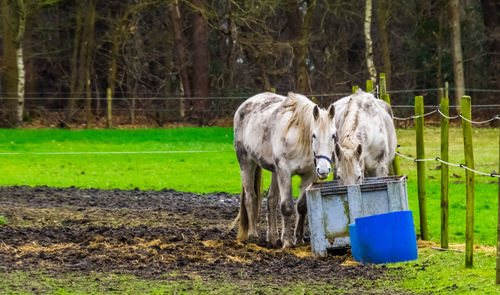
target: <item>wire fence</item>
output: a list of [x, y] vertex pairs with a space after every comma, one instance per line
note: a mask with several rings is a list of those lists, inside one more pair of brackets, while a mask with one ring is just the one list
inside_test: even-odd
[[[461, 114], [451, 117], [445, 115], [439, 108], [429, 112], [421, 115], [415, 116], [411, 116], [403, 118], [392, 117], [396, 120], [407, 120], [421, 118], [432, 114], [437, 112], [443, 117], [447, 119], [454, 119], [461, 118], [466, 121], [472, 124], [485, 124], [496, 120], [500, 120], [500, 116], [497, 114], [491, 118], [487, 120], [481, 121], [476, 121], [470, 120]], [[463, 164], [459, 164], [451, 163], [444, 161], [439, 157], [423, 159], [409, 157], [402, 154], [396, 151], [396, 155], [405, 159], [410, 160], [415, 162], [436, 161], [451, 166], [459, 167], [468, 170], [477, 174], [494, 177], [500, 178], [500, 174], [494, 173], [487, 173], [475, 170], [466, 166]]]
[[[207, 98], [197, 97], [156, 97], [155, 96], [138, 98], [122, 97], [113, 98], [114, 105], [113, 110], [123, 122], [124, 117], [150, 118], [161, 115], [179, 120], [179, 103], [186, 101], [194, 101]], [[84, 101], [86, 98], [76, 97], [69, 98], [51, 97], [36, 97], [30, 96], [25, 98], [27, 102], [26, 107], [28, 111], [40, 112], [41, 115], [51, 112], [66, 112], [70, 110], [66, 107], [60, 107], [57, 102], [72, 100]], [[208, 98], [212, 102], [209, 107], [215, 118], [219, 118], [224, 117], [231, 118], [240, 103], [250, 96], [212, 96]], [[465, 117], [460, 113], [454, 116], [445, 115], [437, 105], [426, 105], [426, 109], [432, 108], [432, 110], [421, 115], [410, 115], [406, 117], [392, 116], [395, 121], [409, 122], [412, 120], [437, 114], [449, 120], [454, 120], [460, 118], [472, 124], [480, 125], [490, 123], [494, 121], [500, 120], [500, 116], [497, 114], [488, 119], [477, 121], [471, 120]], [[82, 154], [137, 154], [142, 153], [146, 154], [161, 153], [190, 153], [205, 152], [209, 153], [224, 152], [228, 151], [144, 151], [140, 152], [83, 152], [49, 153], [29, 153], [34, 154], [52, 155], [61, 154], [75, 155]], [[436, 161], [451, 166], [460, 167], [478, 174], [494, 177], [500, 177], [500, 175], [495, 173], [486, 173], [472, 169], [462, 164], [448, 163], [437, 157], [426, 159], [411, 158], [396, 151], [397, 156], [416, 162], [427, 161]], [[344, 97], [352, 94], [345, 92], [337, 92], [333, 93], [319, 93], [308, 96], [326, 99], [325, 103], [330, 103], [336, 100], [331, 97]], [[386, 92], [392, 94], [419, 93], [437, 92], [444, 90], [439, 88], [427, 88], [423, 89], [395, 90]], [[104, 101], [107, 97], [93, 97], [94, 104], [93, 109], [98, 112], [103, 112], [106, 108]], [[472, 105], [472, 108], [479, 109], [487, 109], [500, 108], [500, 104], [486, 104], [484, 105]], [[467, 92], [477, 92], [500, 93], [500, 90], [492, 89], [466, 89]], [[414, 109], [415, 105], [391, 105], [393, 111], [404, 109]], [[35, 103], [29, 103], [37, 100], [42, 101], [51, 101], [57, 103], [50, 105], [38, 105]], [[16, 155], [24, 153], [0, 153], [0, 155]], [[77, 110], [81, 111], [85, 108], [81, 106]], [[450, 104], [450, 108], [458, 107]], [[450, 88], [451, 92], [456, 89]]]

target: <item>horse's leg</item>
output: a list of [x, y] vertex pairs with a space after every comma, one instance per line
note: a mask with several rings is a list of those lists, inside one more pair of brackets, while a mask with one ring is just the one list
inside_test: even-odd
[[277, 209], [279, 194], [279, 189], [277, 175], [276, 173], [272, 173], [271, 183], [269, 189], [267, 196], [267, 219], [268, 223], [267, 236], [267, 241], [274, 246], [277, 244], [278, 237], [277, 226]]
[[388, 164], [385, 164], [381, 162], [379, 165], [373, 168], [365, 168], [365, 176], [368, 177], [372, 177], [387, 176], [388, 174]]
[[374, 170], [376, 170], [375, 174], [377, 174], [374, 176], [388, 176], [389, 168], [389, 166], [390, 162], [388, 163], [382, 163]]
[[[258, 238], [257, 227], [257, 220], [255, 214], [258, 211], [256, 206], [259, 206], [258, 202], [258, 198], [255, 191], [255, 173], [257, 166], [255, 162], [248, 161], [245, 165], [239, 165], [242, 167], [245, 167], [241, 169], [242, 186], [242, 190], [243, 190], [240, 207], [241, 208], [240, 213], [240, 227], [238, 235], [238, 240], [244, 241], [248, 238]], [[245, 224], [247, 228], [247, 234], [245, 234]], [[243, 230], [241, 235], [240, 230]]]
[[304, 234], [303, 236], [305, 219], [307, 212], [306, 189], [315, 179], [315, 174], [314, 173], [307, 175], [301, 176], [300, 195], [299, 199], [297, 202], [297, 218], [295, 230], [295, 245], [300, 245], [304, 243]]
[[292, 216], [294, 212], [294, 206], [292, 197], [291, 176], [289, 172], [277, 169], [278, 177], [277, 175], [280, 195], [280, 203], [283, 222], [281, 238], [283, 248], [293, 247], [292, 232]]

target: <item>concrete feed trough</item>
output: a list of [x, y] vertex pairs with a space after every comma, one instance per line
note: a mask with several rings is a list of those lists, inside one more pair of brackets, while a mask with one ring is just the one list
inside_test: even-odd
[[337, 181], [331, 181], [311, 184], [306, 191], [308, 219], [311, 237], [312, 256], [326, 256], [328, 248], [344, 248], [350, 246], [349, 231], [349, 224], [355, 222], [355, 218], [398, 211], [409, 210], [406, 183], [406, 176], [390, 176], [388, 177], [374, 177], [366, 178], [361, 185], [340, 186]]

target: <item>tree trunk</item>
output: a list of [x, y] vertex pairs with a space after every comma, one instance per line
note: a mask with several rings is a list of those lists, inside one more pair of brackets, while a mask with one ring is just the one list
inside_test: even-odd
[[81, 89], [77, 89], [78, 79], [78, 70], [79, 58], [81, 50], [82, 21], [82, 17], [85, 6], [81, 3], [77, 5], [78, 11], [76, 15], [76, 19], [75, 30], [73, 40], [73, 49], [70, 67], [70, 92], [68, 104], [68, 108], [65, 115], [66, 121], [70, 120], [74, 111], [76, 107], [76, 102], [77, 98], [81, 96]]
[[301, 12], [298, 0], [286, 0], [286, 6], [287, 25], [290, 32], [290, 39], [293, 50], [293, 59], [294, 71], [296, 72], [295, 83], [296, 92], [305, 93], [311, 93], [312, 91], [309, 77], [307, 61], [307, 48], [313, 11], [316, 4], [315, 0], [304, 1], [305, 12]]
[[391, 75], [392, 77], [391, 69], [392, 65], [391, 64], [390, 50], [389, 43], [389, 39], [388, 24], [390, 17], [391, 4], [391, 0], [381, 0], [379, 6], [378, 15], [378, 19], [380, 28], [381, 40], [381, 46], [383, 61], [383, 69], [386, 76], [386, 85], [387, 89], [391, 89]]
[[372, 0], [366, 0], [365, 13], [364, 28], [365, 42], [366, 46], [365, 51], [365, 57], [370, 78], [375, 84], [377, 80], [376, 81], [377, 74], [376, 69], [374, 64], [373, 51], [373, 43], [371, 37], [371, 31], [372, 9]]
[[[444, 12], [443, 7], [440, 7], [438, 18], [439, 18], [438, 23], [438, 30], [436, 38], [436, 48], [437, 53], [436, 66], [437, 70], [436, 75], [436, 84], [438, 89], [442, 88], [443, 86], [442, 71], [442, 46], [443, 30], [444, 16]], [[438, 102], [439, 104], [442, 97], [442, 94], [438, 96]]]
[[461, 97], [465, 95], [465, 86], [464, 73], [462, 51], [461, 44], [460, 21], [459, 0], [449, 0], [450, 16], [451, 37], [452, 45], [453, 66], [454, 78], [455, 98], [455, 102], [454, 102], [457, 107], [457, 112], [460, 112]]
[[25, 73], [24, 68], [23, 51], [22, 42], [16, 50], [16, 60], [18, 69], [17, 98], [17, 120], [16, 125], [21, 127], [23, 120], [24, 107], [25, 85]]
[[96, 13], [95, 9], [97, 0], [90, 0], [89, 3], [87, 18], [86, 23], [86, 30], [85, 39], [87, 44], [86, 48], [84, 69], [85, 75], [86, 109], [86, 114], [87, 128], [90, 128], [92, 124], [92, 119], [91, 102], [92, 98], [91, 85], [91, 77], [93, 70], [93, 60], [95, 41], [94, 42], [95, 34], [95, 17]]
[[24, 0], [17, 0], [18, 18], [18, 24], [16, 40], [16, 60], [18, 71], [17, 96], [17, 126], [22, 126], [24, 109], [25, 85], [25, 74], [23, 52], [23, 43], [26, 24], [26, 11], [24, 3]]
[[[172, 27], [177, 56], [177, 62], [179, 70], [181, 80], [180, 84], [181, 94], [184, 97], [192, 97], [191, 84], [189, 80], [189, 76], [187, 68], [187, 59], [185, 51], [184, 38], [182, 32], [182, 26], [178, 0], [173, 0], [168, 7], [171, 21], [172, 23]], [[185, 118], [185, 102], [181, 97], [180, 104], [180, 110], [179, 110], [181, 119], [184, 120]]]
[[210, 53], [208, 45], [207, 20], [204, 14], [206, 9], [206, 5], [205, 0], [193, 0], [192, 3], [195, 10], [193, 16], [193, 59], [193, 92], [195, 99], [194, 108], [195, 114], [200, 124], [206, 123], [208, 113], [209, 103], [208, 99], [209, 93], [209, 79]]
[[66, 121], [71, 121], [73, 116], [76, 112], [77, 107], [77, 103], [81, 98], [85, 98], [86, 119], [88, 128], [90, 127], [91, 113], [91, 98], [90, 79], [92, 71], [94, 46], [95, 9], [96, 5], [96, 0], [88, 0], [84, 1], [80, 1], [76, 18], [76, 24], [73, 42], [73, 50], [70, 68], [70, 95], [68, 105], [68, 109], [66, 113]]
[[500, 3], [495, 0], [481, 0], [482, 9], [483, 13], [483, 18], [486, 29], [486, 33], [488, 40], [488, 54], [490, 59], [491, 73], [492, 73], [491, 78], [492, 86], [496, 89], [500, 89]]
[[133, 15], [146, 8], [150, 6], [155, 5], [161, 2], [160, 0], [154, 0], [149, 2], [140, 2], [133, 6], [129, 7], [123, 15], [117, 19], [113, 29], [112, 36], [112, 44], [110, 64], [109, 68], [108, 77], [108, 96], [108, 100], [111, 100], [111, 102], [108, 101], [108, 106], [111, 106], [113, 97], [115, 97], [115, 93], [117, 70], [117, 60], [119, 56], [120, 50], [123, 40], [123, 30], [125, 30], [128, 21], [131, 15]]
[[2, 35], [3, 57], [5, 64], [5, 74], [2, 80], [3, 88], [6, 95], [4, 99], [4, 108], [6, 123], [7, 127], [21, 126], [23, 118], [24, 106], [25, 82], [25, 77], [23, 53], [23, 43], [26, 21], [26, 12], [24, 4], [24, 0], [18, 0], [14, 3], [10, 2], [6, 0], [2, 0]]

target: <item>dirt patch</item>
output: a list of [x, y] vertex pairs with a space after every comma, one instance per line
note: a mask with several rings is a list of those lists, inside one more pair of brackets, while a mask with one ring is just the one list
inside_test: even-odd
[[333, 282], [347, 278], [361, 278], [375, 280], [385, 276], [385, 268], [362, 265], [353, 262], [350, 252], [337, 253], [324, 259], [314, 259], [310, 257], [310, 246], [304, 246], [285, 250], [271, 247], [265, 240], [265, 216], [261, 218], [260, 228], [262, 239], [254, 243], [240, 243], [235, 240], [236, 232], [226, 230], [238, 212], [239, 201], [237, 196], [224, 193], [216, 193], [201, 195], [170, 190], [156, 191], [80, 189], [74, 188], [24, 187], [0, 187], [0, 216], [6, 217], [8, 223], [0, 227], [0, 269], [8, 270], [21, 269], [39, 269], [56, 272], [73, 271], [101, 271], [133, 274], [142, 277], [158, 277], [174, 272], [179, 279], [196, 277], [220, 279], [253, 280], [265, 278], [278, 284], [309, 280]]

